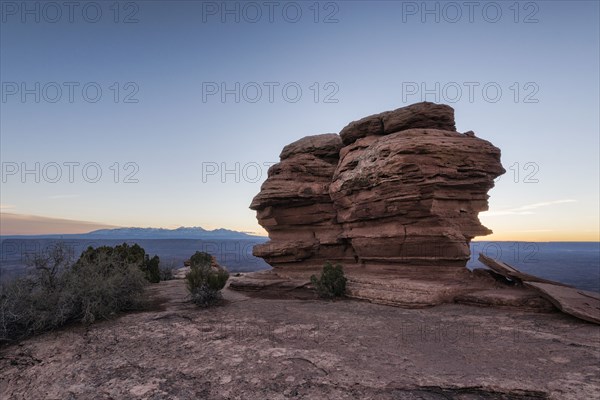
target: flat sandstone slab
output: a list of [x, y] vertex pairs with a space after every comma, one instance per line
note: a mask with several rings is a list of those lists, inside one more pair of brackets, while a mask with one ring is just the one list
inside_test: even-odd
[[536, 282], [530, 282], [526, 281], [525, 284], [534, 288], [541, 293], [557, 307], [564, 312], [584, 320], [598, 324], [600, 324], [600, 296], [596, 293], [565, 286], [560, 286], [552, 284]]
[[555, 285], [564, 286], [569, 286], [562, 283], [549, 280], [525, 273], [520, 271], [506, 263], [486, 256], [480, 253], [478, 260], [497, 273], [506, 277], [514, 281], [522, 281], [546, 283]]
[[566, 313], [589, 322], [600, 324], [600, 295], [597, 293], [581, 290], [561, 283], [548, 280], [524, 273], [501, 261], [479, 254], [479, 260], [496, 272], [501, 275], [532, 288], [562, 311]]

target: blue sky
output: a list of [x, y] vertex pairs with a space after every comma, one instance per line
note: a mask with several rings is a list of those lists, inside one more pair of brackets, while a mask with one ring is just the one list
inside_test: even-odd
[[[306, 135], [340, 131], [349, 121], [424, 100], [450, 104], [455, 108], [458, 131], [472, 130], [502, 149], [502, 161], [507, 171], [490, 193], [490, 212], [480, 214], [482, 222], [496, 232], [491, 238], [511, 240], [599, 240], [599, 36], [599, 3], [595, 1], [475, 2], [471, 11], [461, 2], [274, 2], [271, 16], [268, 3], [179, 1], [83, 2], [70, 13], [63, 3], [1, 1], [0, 42], [2, 196], [3, 233], [19, 233], [19, 220], [41, 217], [119, 226], [177, 227], [183, 225], [262, 232], [248, 204], [259, 190], [269, 164], [277, 161], [282, 146]], [[65, 230], [64, 226], [44, 218], [44, 230]], [[39, 162], [39, 171], [22, 176], [23, 167], [35, 171]]]

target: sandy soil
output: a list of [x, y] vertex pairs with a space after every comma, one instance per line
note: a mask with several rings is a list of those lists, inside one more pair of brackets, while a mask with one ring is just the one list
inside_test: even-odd
[[413, 399], [600, 399], [600, 327], [557, 313], [537, 313], [456, 305], [445, 305], [427, 309], [411, 310], [356, 301], [284, 300], [253, 298], [226, 289], [224, 305], [207, 310], [199, 309], [187, 302], [183, 280], [155, 284], [150, 291], [158, 306], [155, 310], [125, 315], [113, 320], [95, 324], [88, 328], [77, 325], [36, 337], [0, 350], [0, 398], [6, 399]]

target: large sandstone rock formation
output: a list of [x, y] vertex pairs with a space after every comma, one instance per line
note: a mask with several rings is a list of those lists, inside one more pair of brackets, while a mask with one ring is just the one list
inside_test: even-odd
[[453, 109], [448, 106], [425, 102], [367, 117], [349, 124], [340, 133], [305, 137], [285, 147], [280, 156], [281, 162], [272, 166], [259, 194], [254, 198], [250, 207], [257, 212], [258, 222], [269, 232], [270, 242], [254, 247], [254, 254], [265, 259], [275, 269], [270, 274], [282, 279], [305, 280], [327, 261], [342, 263], [349, 277], [351, 295], [385, 303], [413, 305], [427, 305], [451, 300], [458, 287], [473, 286], [473, 278], [465, 267], [470, 256], [469, 243], [473, 237], [492, 233], [479, 222], [478, 213], [487, 209], [488, 192], [494, 185], [494, 178], [505, 172], [500, 162], [500, 150], [471, 132], [463, 133], [456, 132]]

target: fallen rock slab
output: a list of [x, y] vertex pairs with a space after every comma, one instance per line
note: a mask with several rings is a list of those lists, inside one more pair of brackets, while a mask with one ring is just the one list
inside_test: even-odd
[[479, 254], [479, 260], [496, 272], [527, 287], [533, 288], [560, 310], [568, 314], [586, 321], [600, 324], [600, 295], [596, 293], [582, 290], [557, 282], [537, 277], [529, 274], [523, 273], [511, 266], [501, 261]]
[[575, 288], [547, 283], [524, 281], [526, 285], [535, 289], [538, 291], [562, 311], [576, 317], [596, 324], [600, 324], [600, 297], [597, 293], [581, 290]]
[[569, 286], [559, 282], [549, 280], [525, 273], [522, 272], [504, 262], [492, 258], [480, 253], [478, 258], [482, 263], [490, 268], [497, 273], [511, 280], [522, 282], [526, 281], [531, 282], [547, 283], [559, 286]]

